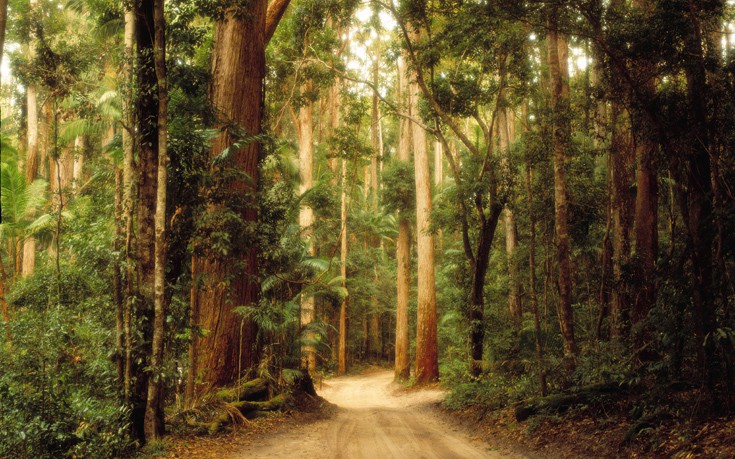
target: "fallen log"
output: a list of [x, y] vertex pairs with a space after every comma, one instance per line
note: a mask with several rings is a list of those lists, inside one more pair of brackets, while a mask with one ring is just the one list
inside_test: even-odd
[[[280, 394], [275, 397], [267, 401], [258, 402], [256, 401], [243, 401], [228, 403], [229, 406], [240, 412], [243, 417], [248, 418], [258, 417], [262, 412], [277, 411], [286, 408], [291, 400], [290, 394]], [[211, 422], [208, 429], [210, 434], [214, 434], [233, 421], [233, 414], [226, 411], [219, 415], [215, 420]]]
[[262, 401], [267, 399], [268, 393], [268, 381], [263, 378], [256, 378], [240, 385], [240, 386], [222, 389], [215, 396], [216, 400], [224, 402], [233, 402], [245, 400], [250, 401]]
[[588, 404], [596, 398], [602, 395], [607, 395], [617, 393], [624, 389], [616, 384], [597, 384], [599, 385], [586, 386], [571, 394], [553, 394], [536, 400], [516, 408], [515, 415], [517, 421], [522, 422], [535, 415], [540, 414], [554, 414], [563, 413], [573, 406], [577, 405]]
[[643, 417], [630, 427], [626, 433], [622, 442], [623, 445], [629, 445], [634, 441], [643, 430], [658, 427], [663, 421], [674, 418], [671, 414], [665, 411], [659, 411]]

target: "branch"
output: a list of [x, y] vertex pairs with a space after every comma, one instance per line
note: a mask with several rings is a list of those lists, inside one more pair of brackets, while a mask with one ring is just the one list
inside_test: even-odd
[[265, 33], [265, 45], [267, 46], [288, 6], [291, 0], [273, 0], [268, 6], [266, 14]]
[[360, 79], [350, 76], [346, 73], [338, 69], [333, 65], [318, 58], [309, 58], [304, 60], [320, 63], [337, 74], [343, 79], [368, 86], [381, 101], [395, 114], [400, 117], [408, 120], [424, 130], [434, 135], [436, 130], [428, 126], [418, 119], [404, 113], [390, 101], [381, 95], [378, 89], [374, 83], [370, 81]]

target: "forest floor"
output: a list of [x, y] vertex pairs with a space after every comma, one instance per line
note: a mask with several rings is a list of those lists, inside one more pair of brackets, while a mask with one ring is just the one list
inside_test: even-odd
[[[474, 429], [481, 438], [490, 439], [501, 447], [523, 448], [530, 458], [579, 459], [599, 458], [662, 459], [735, 459], [735, 419], [727, 417], [702, 420], [693, 415], [672, 416], [644, 427], [633, 441], [626, 441], [632, 426], [638, 423], [630, 419], [630, 414], [641, 401], [636, 399], [620, 399], [603, 406], [580, 406], [563, 414], [551, 415], [537, 415], [524, 422], [516, 421], [514, 407], [492, 411], [475, 406], [460, 410], [441, 409], [459, 421], [465, 428]], [[683, 393], [678, 396], [695, 400], [697, 393]]]
[[392, 458], [522, 459], [528, 457], [508, 447], [502, 448], [482, 440], [473, 432], [454, 421], [453, 417], [440, 411], [438, 407], [445, 394], [439, 387], [408, 389], [393, 382], [393, 372], [381, 369], [373, 369], [356, 375], [332, 378], [317, 385], [317, 391], [327, 402], [315, 410], [286, 419], [282, 417], [270, 418], [271, 423], [262, 423], [255, 429], [241, 429], [233, 434], [212, 438], [202, 438], [179, 442], [169, 452], [168, 458], [286, 459], [339, 458], [359, 459]]
[[522, 423], [516, 421], [513, 407], [492, 411], [476, 406], [460, 410], [451, 410], [441, 406], [445, 391], [438, 386], [407, 388], [393, 382], [393, 372], [385, 369], [372, 368], [355, 375], [332, 378], [316, 383], [318, 398], [306, 401], [289, 413], [277, 413], [255, 420], [231, 433], [217, 436], [173, 439], [165, 456], [171, 459], [224, 459], [403, 458], [581, 459], [594, 458], [673, 458], [677, 459], [706, 458], [735, 458], [735, 421], [731, 418], [701, 421], [672, 418], [643, 430], [634, 442], [626, 445], [624, 438], [633, 423], [626, 417], [632, 401], [619, 400], [616, 406], [597, 407], [587, 406], [559, 415], [538, 415]]

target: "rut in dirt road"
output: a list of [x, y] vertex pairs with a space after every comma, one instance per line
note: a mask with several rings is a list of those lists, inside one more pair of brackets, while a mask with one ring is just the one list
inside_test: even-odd
[[490, 450], [491, 446], [472, 439], [434, 414], [430, 408], [444, 396], [442, 390], [430, 389], [401, 394], [392, 380], [392, 372], [380, 371], [362, 375], [336, 378], [327, 381], [319, 392], [322, 397], [339, 407], [336, 415], [331, 418], [288, 429], [283, 429], [262, 438], [234, 457], [239, 459], [252, 458], [274, 459], [283, 458], [310, 459], [314, 458], [365, 459], [390, 458], [439, 458], [522, 458], [513, 454], [503, 454]]

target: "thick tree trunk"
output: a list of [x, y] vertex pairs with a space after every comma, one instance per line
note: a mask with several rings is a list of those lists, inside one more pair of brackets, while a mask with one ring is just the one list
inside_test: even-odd
[[[396, 325], [394, 376], [395, 380], [406, 380], [410, 377], [409, 332], [408, 310], [410, 291], [410, 224], [408, 216], [399, 211], [398, 220], [398, 236], [396, 244], [397, 276]], [[410, 153], [412, 133], [412, 126], [409, 120], [400, 117], [399, 124], [399, 142], [397, 156], [398, 161], [410, 162]], [[398, 70], [398, 91], [401, 102], [407, 101], [410, 97], [405, 59], [400, 59]]]
[[[209, 333], [199, 340], [199, 365], [206, 383], [216, 386], [225, 385], [236, 378], [239, 370], [253, 366], [257, 361], [255, 325], [241, 318], [232, 309], [237, 306], [257, 304], [259, 289], [256, 278], [258, 272], [256, 247], [252, 246], [244, 254], [244, 268], [237, 269], [214, 259], [197, 260], [197, 268], [203, 275], [204, 282], [198, 293], [199, 316], [196, 324]], [[225, 127], [233, 123], [238, 125], [249, 135], [260, 134], [264, 74], [265, 24], [266, 1], [256, 0], [250, 3], [246, 12], [228, 11], [224, 19], [216, 24], [212, 66], [212, 80], [210, 94], [212, 104], [221, 116], [220, 125]], [[259, 143], [252, 142], [230, 155], [232, 165], [249, 176], [249, 183], [238, 181], [230, 185], [233, 192], [252, 193], [258, 180]], [[212, 143], [211, 156], [215, 157], [234, 143], [233, 133], [226, 128]], [[254, 222], [258, 219], [256, 206], [254, 202], [241, 212], [244, 222]]]
[[713, 193], [711, 181], [711, 163], [710, 154], [711, 140], [710, 125], [707, 114], [707, 108], [711, 93], [706, 77], [700, 6], [695, 2], [689, 2], [688, 18], [690, 23], [685, 45], [685, 49], [688, 60], [685, 64], [690, 131], [687, 148], [686, 171], [688, 186], [688, 217], [687, 226], [692, 246], [691, 254], [694, 314], [694, 318], [702, 379], [712, 395], [719, 376], [719, 371], [716, 353], [716, 340], [713, 335], [717, 328], [716, 305], [714, 301], [712, 262], [712, 250], [715, 232], [713, 221]]
[[133, 310], [133, 322], [141, 324], [139, 329], [140, 337], [133, 345], [133, 362], [132, 415], [135, 437], [145, 444], [145, 416], [149, 373], [145, 368], [150, 366], [151, 346], [154, 317], [154, 255], [155, 249], [154, 218], [157, 188], [158, 140], [157, 124], [158, 112], [157, 83], [153, 58], [154, 48], [154, 35], [153, 0], [144, 0], [135, 4], [135, 32], [137, 48], [137, 92], [135, 97], [136, 111], [136, 128], [138, 152], [138, 191], [137, 214], [135, 233], [137, 237], [135, 274], [137, 282], [135, 294], [137, 301]]
[[166, 220], [168, 156], [167, 152], [168, 124], [168, 89], [166, 79], [166, 54], [164, 0], [154, 0], [154, 63], [158, 93], [158, 114], [157, 118], [158, 146], [157, 189], [155, 209], [154, 300], [154, 318], [150, 362], [151, 374], [148, 379], [147, 396], [145, 415], [145, 433], [147, 442], [159, 441], [163, 434], [163, 414], [160, 408], [163, 397], [162, 391], [163, 385], [162, 381], [166, 306], [165, 286], [167, 253]]
[[551, 101], [554, 120], [553, 134], [554, 152], [553, 162], [554, 166], [555, 229], [557, 241], [558, 281], [560, 308], [559, 318], [563, 342], [564, 356], [571, 364], [577, 353], [574, 331], [574, 318], [572, 306], [570, 245], [568, 229], [568, 201], [565, 166], [570, 141], [571, 129], [568, 118], [570, 108], [567, 59], [568, 49], [566, 40], [558, 31], [558, 9], [551, 12], [549, 32], [547, 37], [549, 52], [549, 63], [551, 83]]
[[[428, 154], [426, 134], [423, 129], [417, 128], [412, 130], [416, 188], [416, 207], [418, 270], [417, 324], [416, 345], [416, 383], [429, 383], [438, 379], [437, 320], [434, 263], [434, 238], [430, 230], [430, 220], [432, 208], [432, 196], [430, 170], [430, 159]], [[421, 91], [417, 83], [412, 82], [410, 86], [412, 94], [412, 113], [418, 114], [418, 103]]]
[[[298, 191], [302, 195], [313, 188], [313, 176], [312, 172], [313, 166], [313, 104], [310, 100], [299, 108], [298, 121], [299, 163], [300, 186]], [[302, 331], [302, 337], [304, 341], [301, 346], [301, 369], [308, 370], [312, 375], [316, 370], [316, 351], [314, 346], [315, 334], [311, 331], [304, 331], [314, 322], [315, 314], [315, 303], [313, 295], [306, 295], [302, 293], [301, 304], [300, 324]], [[302, 236], [306, 241], [309, 255], [313, 257], [315, 253], [315, 245], [311, 238], [314, 221], [313, 209], [307, 205], [302, 205], [299, 212], [299, 220]], [[303, 84], [302, 92], [311, 91], [311, 82]]]

